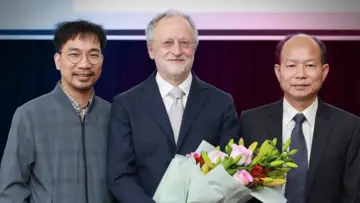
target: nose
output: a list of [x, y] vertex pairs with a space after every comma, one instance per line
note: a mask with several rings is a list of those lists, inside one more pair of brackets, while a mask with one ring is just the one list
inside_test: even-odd
[[85, 55], [84, 55], [78, 64], [78, 67], [81, 68], [87, 68], [85, 69], [90, 68], [91, 64], [89, 61], [87, 56]]
[[306, 66], [302, 65], [299, 65], [297, 69], [296, 79], [297, 78], [306, 78], [307, 76]]
[[171, 49], [172, 54], [174, 54], [176, 56], [180, 56], [181, 54], [181, 48], [179, 42], [178, 42], [174, 43], [174, 44]]

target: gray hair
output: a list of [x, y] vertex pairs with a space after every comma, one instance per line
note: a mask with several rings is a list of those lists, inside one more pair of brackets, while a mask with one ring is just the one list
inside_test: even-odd
[[157, 15], [151, 20], [147, 26], [145, 33], [146, 34], [146, 38], [148, 45], [153, 39], [153, 32], [156, 27], [156, 26], [160, 20], [171, 17], [178, 16], [182, 17], [188, 21], [192, 27], [194, 31], [195, 35], [194, 38], [195, 36], [196, 46], [198, 43], [198, 31], [194, 22], [190, 16], [180, 11], [172, 9], [170, 9]]

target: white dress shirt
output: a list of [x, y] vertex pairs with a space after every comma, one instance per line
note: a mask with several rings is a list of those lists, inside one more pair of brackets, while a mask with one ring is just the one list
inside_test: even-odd
[[[159, 88], [160, 93], [164, 103], [167, 112], [169, 115], [169, 111], [174, 101], [174, 100], [169, 94], [172, 89], [174, 86], [165, 80], [157, 73], [156, 76], [156, 81]], [[192, 75], [191, 72], [187, 78], [186, 78], [184, 82], [183, 82], [178, 86], [185, 94], [182, 98], [182, 103], [184, 108], [185, 108], [188, 97], [189, 94], [192, 81]]]
[[283, 104], [283, 122], [282, 120], [283, 143], [285, 143], [287, 139], [289, 139], [291, 136], [292, 131], [295, 126], [295, 121], [293, 120], [294, 116], [298, 113], [303, 113], [306, 119], [303, 123], [302, 126], [303, 132], [305, 139], [306, 144], [308, 153], [308, 161], [310, 161], [311, 147], [312, 145], [313, 135], [315, 123], [316, 114], [318, 106], [318, 101], [317, 97], [316, 99], [312, 105], [311, 105], [303, 111], [301, 112], [298, 111], [288, 103], [288, 102], [284, 97]]
[[[282, 139], [285, 144], [286, 140], [290, 138], [294, 127], [295, 127], [295, 121], [293, 120], [294, 116], [298, 113], [303, 113], [306, 119], [302, 124], [302, 128], [305, 139], [308, 155], [308, 164], [310, 163], [311, 145], [312, 147], [313, 136], [315, 124], [316, 116], [318, 105], [318, 99], [315, 100], [312, 105], [305, 109], [304, 111], [300, 112], [290, 105], [288, 101], [284, 98], [283, 101], [283, 109], [282, 130], [283, 134]], [[286, 185], [284, 184], [282, 187], [282, 191], [284, 195], [285, 193], [285, 189]]]

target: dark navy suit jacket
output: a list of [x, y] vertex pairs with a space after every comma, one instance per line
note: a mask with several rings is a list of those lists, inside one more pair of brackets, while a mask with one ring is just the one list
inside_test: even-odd
[[[309, 168], [306, 186], [306, 203], [360, 203], [360, 189], [360, 122], [359, 118], [347, 112], [325, 103], [319, 99], [319, 103], [316, 118], [311, 151]], [[282, 151], [282, 130], [283, 100], [277, 102], [242, 112], [240, 119], [240, 132], [245, 141], [245, 144], [248, 145], [255, 141], [261, 143], [266, 139], [270, 139], [277, 138], [277, 148]], [[255, 198], [248, 202], [259, 202]]]
[[115, 198], [122, 203], [147, 203], [154, 202], [152, 198], [162, 177], [175, 154], [179, 154], [184, 155], [196, 150], [201, 141], [205, 140], [214, 145], [224, 146], [232, 138], [237, 139], [239, 131], [237, 115], [234, 103], [232, 97], [228, 94], [202, 81], [193, 74], [193, 78], [188, 98], [184, 112], [178, 143], [176, 146], [174, 137], [168, 116], [155, 79], [156, 71], [147, 80], [135, 87], [123, 93], [116, 96], [113, 102], [112, 107], [108, 145], [108, 154], [107, 167], [108, 183], [111, 191]]

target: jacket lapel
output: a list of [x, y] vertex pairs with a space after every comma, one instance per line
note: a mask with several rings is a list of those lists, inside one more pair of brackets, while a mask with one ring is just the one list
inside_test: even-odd
[[[268, 113], [269, 119], [267, 123], [265, 124], [266, 128], [267, 135], [265, 139], [269, 139], [271, 140], [275, 138], [277, 138], [277, 141], [276, 146], [281, 153], [282, 149], [282, 141], [283, 143], [282, 136], [282, 120], [283, 108], [282, 101], [284, 100], [281, 100], [271, 105]], [[258, 143], [261, 144], [263, 143]]]
[[179, 137], [177, 145], [177, 151], [179, 150], [182, 144], [183, 144], [194, 121], [200, 112], [201, 110], [205, 105], [205, 103], [208, 98], [205, 90], [207, 89], [206, 85], [199, 79], [193, 73], [193, 77], [191, 86], [189, 94], [186, 105], [184, 111], [182, 122], [180, 130]]
[[175, 148], [175, 143], [174, 136], [166, 109], [164, 104], [159, 90], [155, 79], [156, 72], [154, 72], [141, 86], [142, 91], [143, 90], [141, 98], [142, 102], [145, 107], [153, 117], [161, 128], [165, 133], [168, 137], [172, 146]]
[[320, 161], [324, 150], [331, 135], [331, 133], [330, 135], [332, 125], [329, 125], [329, 123], [330, 115], [326, 105], [319, 98], [319, 103], [317, 112], [316, 117], [315, 126], [313, 135], [313, 139], [310, 158], [309, 170], [307, 180], [307, 187], [306, 185], [307, 190], [307, 194], [308, 194], [315, 175], [315, 173]]

